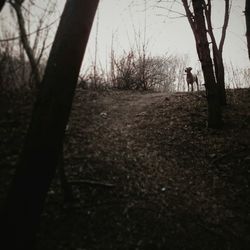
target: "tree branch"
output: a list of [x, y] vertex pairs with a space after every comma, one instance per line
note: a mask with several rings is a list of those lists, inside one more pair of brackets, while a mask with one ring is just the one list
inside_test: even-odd
[[222, 29], [222, 34], [219, 46], [219, 52], [222, 53], [223, 49], [224, 41], [225, 43], [226, 31], [228, 26], [229, 20], [229, 16], [232, 3], [232, 0], [230, 5], [229, 3], [229, 0], [225, 0], [225, 10], [224, 21]]
[[180, 15], [178, 16], [180, 17], [186, 17], [186, 15], [180, 12], [173, 10], [173, 9], [161, 6], [155, 6], [155, 8], [167, 10], [167, 11], [172, 13]]
[[[45, 26], [30, 33], [26, 34], [27, 38], [28, 37], [32, 35], [37, 34], [37, 33], [49, 28], [51, 26], [57, 22], [60, 18], [60, 17], [58, 18], [49, 24]], [[2, 42], [6, 42], [20, 39], [22, 37], [20, 36], [15, 36], [17, 37], [13, 37], [4, 39], [0, 39], [0, 43]]]
[[190, 10], [187, 0], [182, 0], [183, 4], [186, 14], [187, 17], [191, 27], [194, 32], [195, 30], [194, 17], [192, 12]]
[[205, 14], [207, 25], [207, 29], [209, 36], [210, 36], [213, 48], [213, 50], [214, 50], [218, 51], [218, 47], [216, 41], [213, 31], [212, 23], [211, 18], [211, 0], [208, 0], [208, 3], [206, 4], [205, 0], [203, 0], [203, 2]]
[[250, 60], [250, 5], [249, 0], [246, 0], [245, 3], [245, 13], [246, 29], [246, 35], [248, 50], [248, 56]]

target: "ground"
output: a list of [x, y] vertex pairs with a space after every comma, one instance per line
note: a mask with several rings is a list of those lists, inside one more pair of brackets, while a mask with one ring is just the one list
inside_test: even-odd
[[[209, 130], [206, 123], [207, 111], [205, 93], [164, 93], [121, 91], [110, 90], [100, 91], [78, 89], [74, 101], [71, 116], [66, 132], [64, 151], [64, 161], [67, 175], [72, 184], [75, 199], [74, 203], [68, 204], [63, 201], [58, 176], [54, 181], [49, 192], [38, 237], [38, 250], [72, 249], [76, 250], [119, 249], [146, 249], [249, 249], [250, 243], [250, 145], [250, 89], [228, 90], [228, 105], [223, 110], [224, 127], [220, 130]], [[8, 98], [1, 98], [0, 134], [1, 140], [0, 149], [1, 163], [0, 182], [0, 201], [3, 202], [23, 141], [31, 112], [31, 99], [22, 93]]]

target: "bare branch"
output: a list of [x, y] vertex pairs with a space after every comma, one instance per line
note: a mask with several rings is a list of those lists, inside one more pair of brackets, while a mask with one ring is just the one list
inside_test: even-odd
[[225, 0], [225, 10], [224, 21], [222, 29], [222, 34], [219, 46], [219, 50], [221, 54], [223, 50], [224, 41], [225, 43], [226, 32], [228, 25], [229, 21], [229, 17], [232, 4], [232, 0], [231, 1], [231, 3], [229, 3], [229, 0]]
[[[45, 26], [30, 33], [26, 34], [27, 38], [28, 37], [44, 30], [49, 28], [57, 22], [59, 22], [57, 21], [61, 18], [60, 17], [58, 18], [49, 24]], [[11, 41], [20, 39], [20, 36], [15, 36], [17, 37], [8, 38], [4, 39], [0, 39], [0, 43], [3, 42]]]
[[169, 12], [180, 15], [180, 17], [186, 17], [186, 15], [180, 12], [176, 11], [171, 8], [169, 8], [161, 6], [155, 6], [155, 8], [166, 10]]
[[218, 49], [215, 37], [213, 31], [212, 23], [211, 18], [211, 0], [208, 0], [208, 3], [206, 4], [205, 0], [202, 0], [203, 2], [205, 14], [207, 25], [207, 30], [212, 42], [213, 47], [213, 51], [214, 50], [218, 51]]
[[182, 0], [182, 1], [186, 14], [187, 17], [191, 27], [193, 31], [195, 31], [194, 18], [193, 14], [190, 10], [189, 4], [188, 4], [187, 0]]

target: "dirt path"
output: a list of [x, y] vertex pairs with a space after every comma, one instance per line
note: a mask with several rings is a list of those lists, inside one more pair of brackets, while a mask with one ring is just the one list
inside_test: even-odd
[[[96, 178], [100, 173], [104, 174], [104, 178], [108, 179], [112, 178], [114, 182], [121, 181], [121, 171], [125, 171], [121, 182], [126, 182], [128, 178], [134, 177], [139, 181], [145, 174], [141, 175], [140, 171], [143, 171], [143, 166], [150, 161], [154, 164], [158, 154], [157, 150], [152, 150], [152, 144], [147, 139], [147, 128], [142, 124], [145, 119], [150, 121], [150, 111], [156, 104], [161, 104], [169, 94], [153, 93], [144, 94], [140, 93], [133, 93], [129, 91], [127, 92], [115, 92], [101, 96], [92, 95], [85, 99], [87, 108], [85, 109], [79, 109], [79, 106], [74, 106], [72, 124], [69, 125], [72, 129], [69, 133], [71, 141], [68, 146], [70, 148], [78, 148], [75, 157], [82, 161], [86, 162], [85, 171], [89, 168]], [[105, 166], [109, 166], [109, 169], [112, 169], [112, 173], [104, 171]], [[131, 169], [132, 165], [140, 166], [141, 170], [135, 168]], [[69, 157], [72, 162], [72, 151]], [[88, 178], [94, 178], [87, 174]], [[142, 181], [143, 186], [146, 181]]]
[[104, 111], [102, 112], [108, 115], [110, 119], [109, 121], [112, 128], [121, 130], [129, 128], [135, 121], [136, 117], [146, 115], [147, 112], [151, 105], [161, 102], [164, 98], [170, 94], [155, 93], [145, 94], [138, 93], [132, 94], [129, 92], [126, 94], [114, 96], [111, 95], [106, 97], [102, 102], [104, 106]]

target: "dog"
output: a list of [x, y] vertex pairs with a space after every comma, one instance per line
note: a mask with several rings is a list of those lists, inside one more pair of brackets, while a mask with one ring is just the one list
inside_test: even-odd
[[191, 84], [191, 90], [193, 93], [193, 86], [194, 82], [196, 83], [197, 87], [197, 91], [199, 91], [199, 89], [198, 78], [196, 74], [191, 73], [192, 67], [187, 67], [185, 70], [186, 74], [187, 72], [186, 77], [186, 81], [188, 86], [188, 90], [189, 92], [189, 87]]

